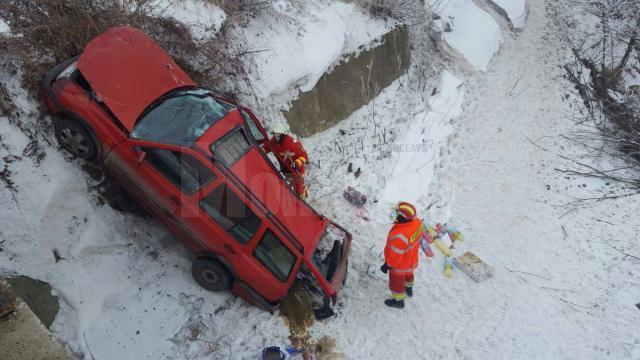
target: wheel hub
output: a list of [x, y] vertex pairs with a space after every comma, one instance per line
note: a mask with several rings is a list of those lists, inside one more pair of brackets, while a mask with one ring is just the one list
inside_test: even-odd
[[81, 155], [85, 155], [89, 153], [90, 149], [89, 143], [85, 137], [81, 133], [77, 132], [72, 129], [68, 128], [63, 128], [60, 135], [60, 140], [63, 146], [67, 149], [75, 154]]
[[218, 273], [214, 270], [210, 269], [206, 269], [202, 271], [202, 276], [204, 280], [212, 284], [216, 284], [220, 281], [220, 277]]

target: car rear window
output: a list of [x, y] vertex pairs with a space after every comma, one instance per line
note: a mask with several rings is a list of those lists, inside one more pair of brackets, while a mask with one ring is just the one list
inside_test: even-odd
[[222, 184], [205, 197], [200, 202], [200, 207], [215, 221], [241, 244], [247, 244], [253, 237], [261, 225], [261, 220], [255, 214], [226, 184]]
[[260, 242], [254, 251], [254, 256], [274, 275], [281, 281], [286, 281], [290, 274], [296, 261], [295, 255], [268, 229], [263, 236]]
[[161, 100], [152, 105], [148, 109], [137, 122], [131, 134], [132, 138], [165, 143], [178, 144], [193, 144], [208, 128], [226, 115], [234, 106], [218, 100], [205, 90], [180, 91], [174, 95]]
[[221, 160], [227, 167], [230, 167], [243, 156], [246, 152], [250, 150], [252, 146], [243, 130], [239, 128], [226, 135], [211, 146], [211, 150], [217, 158]]

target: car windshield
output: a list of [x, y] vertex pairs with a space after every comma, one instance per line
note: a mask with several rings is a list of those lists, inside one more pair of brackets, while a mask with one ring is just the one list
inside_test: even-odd
[[137, 123], [131, 134], [131, 138], [165, 143], [180, 144], [192, 144], [212, 125], [223, 117], [234, 107], [230, 104], [220, 101], [213, 97], [209, 91], [199, 89], [178, 92], [152, 105]]

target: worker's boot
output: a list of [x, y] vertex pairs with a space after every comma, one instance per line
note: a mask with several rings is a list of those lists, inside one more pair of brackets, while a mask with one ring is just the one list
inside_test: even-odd
[[404, 308], [404, 300], [388, 299], [384, 301], [384, 304], [389, 307], [397, 308], [401, 309]]
[[413, 292], [412, 287], [405, 287], [405, 291], [407, 296], [410, 297], [414, 296], [413, 295]]

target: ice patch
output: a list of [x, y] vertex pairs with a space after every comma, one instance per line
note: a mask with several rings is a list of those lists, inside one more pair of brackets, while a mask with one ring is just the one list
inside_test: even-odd
[[448, 22], [451, 28], [444, 30], [443, 35], [444, 40], [453, 48], [463, 55], [477, 70], [484, 71], [486, 70], [492, 58], [497, 52], [503, 40], [500, 28], [496, 21], [487, 13], [474, 4], [473, 0], [451, 0], [445, 3], [435, 0], [430, 0], [429, 6], [435, 6], [434, 10], [442, 16], [444, 22]]
[[492, 0], [495, 4], [504, 10], [507, 14], [514, 28], [521, 29], [524, 27], [527, 14], [526, 9], [526, 0]]
[[312, 89], [323, 74], [343, 55], [357, 50], [359, 46], [367, 44], [387, 33], [392, 27], [390, 23], [370, 17], [354, 4], [335, 2], [328, 5], [310, 5], [301, 10], [284, 2], [277, 2], [274, 6], [276, 19], [265, 17], [256, 19], [243, 31], [250, 48], [256, 51], [251, 55], [255, 65], [250, 74], [250, 81], [258, 96], [263, 98], [273, 94], [283, 93], [295, 85], [302, 91], [308, 91]]

